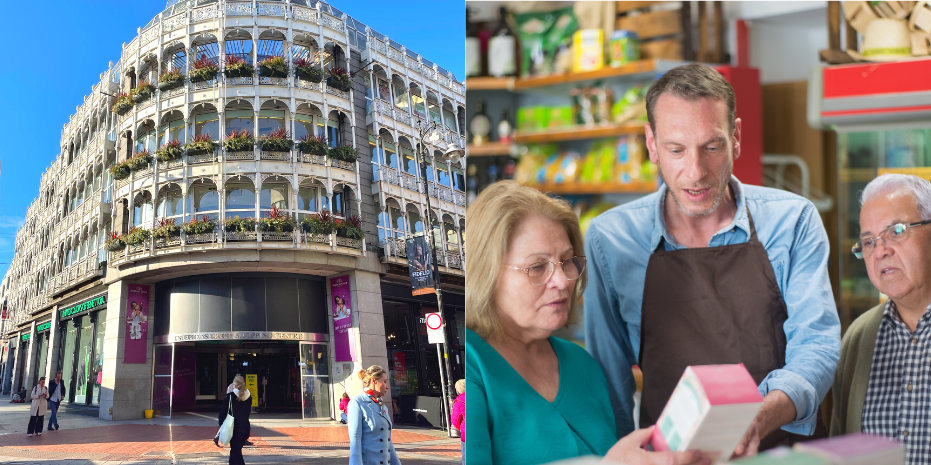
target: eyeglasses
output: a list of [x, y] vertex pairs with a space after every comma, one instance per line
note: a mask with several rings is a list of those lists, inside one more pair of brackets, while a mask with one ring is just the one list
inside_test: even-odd
[[876, 241], [880, 241], [884, 245], [901, 243], [906, 239], [908, 230], [911, 228], [931, 223], [931, 219], [918, 222], [910, 223], [899, 223], [888, 226], [875, 237], [871, 238], [865, 238], [855, 244], [852, 248], [853, 254], [859, 259], [863, 259], [864, 252], [868, 255], [872, 254], [875, 249], [875, 245]]
[[507, 268], [518, 270], [526, 273], [532, 285], [537, 286], [545, 284], [553, 274], [557, 265], [561, 267], [568, 281], [577, 280], [584, 271], [586, 264], [586, 257], [582, 256], [576, 256], [561, 262], [543, 261], [533, 264], [526, 268], [507, 265]]

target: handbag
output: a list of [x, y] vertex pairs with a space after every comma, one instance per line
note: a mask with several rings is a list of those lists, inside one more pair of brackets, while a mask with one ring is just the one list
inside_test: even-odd
[[220, 428], [218, 434], [218, 441], [224, 445], [229, 445], [232, 437], [234, 425], [234, 420], [232, 412], [231, 405], [232, 398], [230, 398], [228, 408], [228, 414]]

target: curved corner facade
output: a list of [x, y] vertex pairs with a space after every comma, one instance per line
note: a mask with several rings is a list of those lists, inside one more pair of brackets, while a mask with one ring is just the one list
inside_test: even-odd
[[[306, 418], [336, 418], [339, 396], [361, 390], [355, 371], [374, 364], [389, 367], [396, 422], [440, 424], [441, 358], [427, 340], [423, 316], [436, 310], [436, 296], [412, 296], [405, 243], [432, 225], [444, 299], [451, 382], [464, 373], [465, 162], [446, 162], [440, 155], [453, 144], [464, 148], [464, 87], [453, 74], [325, 3], [298, 1], [187, 1], [172, 3], [131, 40], [62, 129], [61, 153], [41, 177], [38, 193], [16, 238], [14, 259], [0, 287], [9, 318], [2, 321], [1, 393], [10, 396], [61, 370], [69, 392], [67, 403], [99, 407], [101, 419], [141, 418], [147, 409], [165, 416], [213, 407], [237, 372], [254, 383], [259, 411], [291, 412]], [[354, 160], [262, 144], [283, 129], [294, 142], [321, 135], [328, 147], [351, 146], [359, 156]], [[232, 132], [253, 134], [258, 144], [205, 150], [187, 149], [166, 157], [165, 146], [210, 138], [219, 142]], [[340, 221], [360, 220], [364, 234], [346, 234], [346, 228], [304, 230], [299, 224], [326, 210]], [[226, 227], [229, 218], [272, 218], [284, 212], [299, 223], [294, 228]], [[338, 76], [334, 68], [348, 69], [349, 85], [303, 72], [310, 66]], [[417, 158], [421, 150], [433, 156], [424, 179]], [[273, 72], [266, 66], [273, 57], [283, 57], [286, 70]], [[422, 124], [437, 123], [422, 139]], [[201, 221], [201, 228], [186, 227], [192, 220]], [[122, 235], [124, 244], [108, 240]]]

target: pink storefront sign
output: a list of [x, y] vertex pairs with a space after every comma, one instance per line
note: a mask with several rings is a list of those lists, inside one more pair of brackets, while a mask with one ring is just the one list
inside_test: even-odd
[[353, 341], [352, 312], [351, 307], [349, 275], [331, 278], [331, 289], [333, 328], [335, 354], [337, 362], [350, 361], [357, 361], [356, 347]]

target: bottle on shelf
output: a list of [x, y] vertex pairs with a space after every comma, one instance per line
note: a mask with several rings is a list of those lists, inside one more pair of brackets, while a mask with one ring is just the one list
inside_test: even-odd
[[508, 144], [512, 142], [513, 132], [513, 125], [510, 121], [509, 116], [509, 111], [507, 107], [505, 107], [501, 118], [497, 126], [498, 143], [499, 142], [503, 144]]
[[506, 10], [503, 6], [499, 8], [499, 21], [494, 30], [494, 35], [489, 39], [488, 50], [488, 62], [489, 74], [495, 77], [514, 76], [516, 72], [516, 41], [514, 31], [512, 31], [506, 20]]
[[478, 184], [477, 177], [477, 167], [473, 164], [469, 164], [467, 171], [467, 204], [471, 204], [475, 199], [477, 195], [477, 188]]
[[491, 125], [489, 118], [485, 115], [484, 104], [484, 100], [479, 100], [476, 104], [476, 111], [470, 121], [469, 127], [472, 138], [472, 144], [476, 146], [489, 142], [489, 136]]
[[465, 43], [466, 71], [467, 77], [471, 77], [480, 76], [482, 71], [481, 60], [481, 43], [476, 24], [471, 19], [472, 10], [466, 8], [466, 38]]

